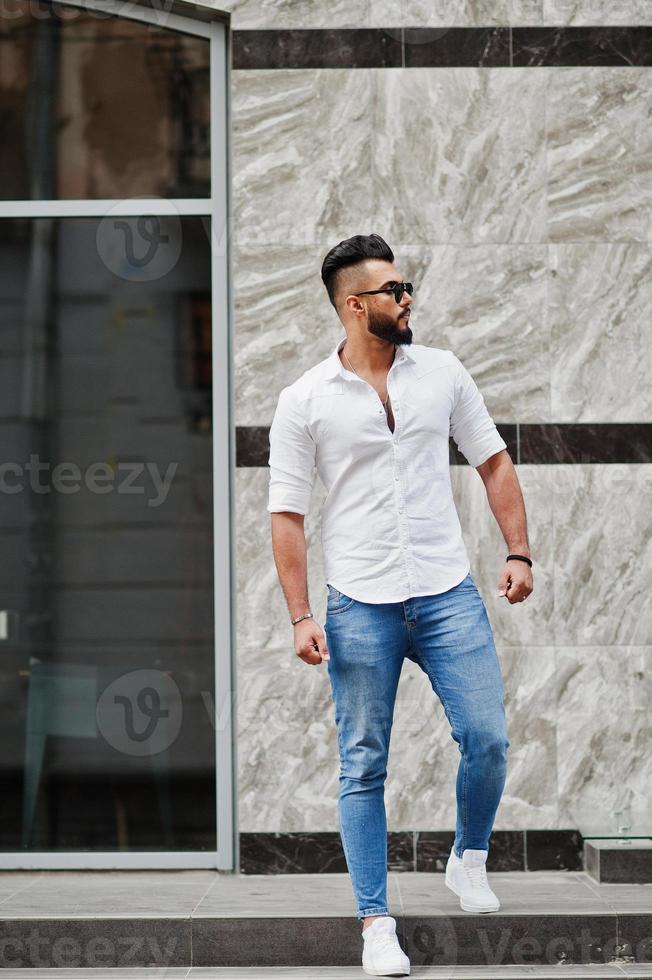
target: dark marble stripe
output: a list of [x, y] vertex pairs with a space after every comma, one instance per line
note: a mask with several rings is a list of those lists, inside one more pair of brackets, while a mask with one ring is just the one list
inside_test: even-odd
[[250, 874], [339, 873], [348, 871], [338, 832], [287, 832], [283, 833], [265, 832], [239, 833], [240, 861], [240, 872]]
[[[524, 832], [517, 830], [504, 831], [496, 830], [491, 835], [487, 865], [489, 871], [521, 871], [525, 870], [524, 857]], [[416, 871], [444, 873], [454, 838], [454, 831], [429, 832], [415, 832], [416, 844]]]
[[[304, 874], [348, 872], [339, 832], [240, 833], [240, 872], [247, 874]], [[583, 841], [579, 831], [572, 829], [553, 830], [494, 830], [491, 835], [487, 865], [487, 870], [500, 871], [549, 870], [581, 870]], [[412, 871], [443, 872], [454, 840], [454, 831], [389, 831], [388, 836], [388, 871]]]
[[402, 67], [402, 46], [400, 28], [398, 38], [391, 32], [375, 29], [303, 29], [247, 30], [234, 31], [232, 35], [233, 69], [278, 69], [369, 68]]
[[[499, 432], [507, 444], [508, 453], [516, 464], [586, 463], [652, 463], [652, 423], [526, 423], [520, 424], [496, 423]], [[269, 426], [238, 426], [236, 430], [236, 465], [240, 467], [268, 466], [269, 450]], [[469, 465], [451, 438], [450, 443], [450, 461], [452, 465]]]
[[652, 27], [640, 26], [534, 27], [399, 27], [381, 28], [238, 30], [232, 32], [233, 68], [241, 69], [358, 68], [409, 67], [465, 67], [644, 66], [652, 64]]
[[525, 869], [529, 871], [546, 870], [550, 869], [575, 871], [583, 869], [583, 839], [578, 830], [554, 829], [544, 830], [524, 830], [525, 844]]
[[236, 466], [256, 467], [267, 466], [270, 448], [269, 443], [269, 426], [236, 426]]
[[510, 63], [510, 31], [509, 27], [475, 28], [454, 27], [450, 28], [405, 28], [403, 36], [404, 56], [404, 67], [508, 67]]
[[596, 27], [512, 27], [512, 62], [513, 66], [544, 67], [572, 66], [577, 67], [610, 66], [646, 66], [652, 64], [652, 26], [624, 26]]
[[524, 423], [518, 426], [519, 444], [519, 455], [518, 462], [531, 464], [542, 463], [650, 463], [652, 459], [652, 423], [563, 423], [535, 424]]

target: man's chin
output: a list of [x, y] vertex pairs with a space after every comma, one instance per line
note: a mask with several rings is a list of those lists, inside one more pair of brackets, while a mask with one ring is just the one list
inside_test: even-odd
[[392, 337], [392, 341], [396, 344], [408, 345], [412, 343], [413, 333], [408, 324], [398, 329]]
[[413, 333], [410, 327], [406, 325], [406, 326], [401, 329], [394, 342], [398, 344], [402, 344], [407, 345], [411, 344], [413, 339]]
[[405, 326], [393, 328], [394, 329], [378, 331], [371, 328], [368, 328], [371, 333], [386, 341], [399, 345], [408, 345], [412, 343], [413, 335], [411, 328], [406, 324]]

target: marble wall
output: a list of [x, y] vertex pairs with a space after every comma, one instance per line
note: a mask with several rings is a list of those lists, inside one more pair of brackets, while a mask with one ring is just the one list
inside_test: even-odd
[[[637, 828], [652, 835], [651, 669], [652, 471], [649, 452], [652, 276], [652, 67], [634, 64], [594, 64], [590, 47], [573, 67], [484, 67], [235, 69], [232, 76], [233, 132], [236, 426], [269, 427], [280, 388], [330, 353], [342, 331], [319, 278], [321, 260], [332, 244], [355, 233], [379, 232], [393, 245], [399, 266], [415, 284], [412, 325], [415, 342], [453, 349], [471, 371], [497, 424], [579, 423], [598, 446], [633, 438], [631, 454], [587, 464], [580, 447], [567, 463], [524, 463], [513, 453], [527, 506], [535, 588], [526, 604], [511, 606], [497, 598], [497, 582], [506, 550], [478, 474], [467, 465], [452, 466], [453, 487], [472, 567], [493, 627], [505, 682], [511, 752], [507, 784], [494, 827], [502, 829], [578, 827], [588, 833], [612, 829], [614, 808], [629, 800]], [[295, 658], [289, 619], [273, 561], [267, 503], [268, 468], [242, 460], [237, 469], [237, 618], [238, 802], [240, 831], [336, 831], [338, 760], [331, 694], [325, 666], [310, 667]], [[646, 0], [504, 0], [495, 3], [412, 0], [295, 0], [225, 0], [235, 31], [261, 28], [534, 25], [651, 25], [652, 5]], [[386, 791], [389, 829], [437, 830], [454, 828], [454, 784], [459, 755], [440, 704], [418, 666], [406, 660], [399, 686]], [[311, 607], [323, 624], [326, 592], [319, 543], [319, 513], [324, 491], [317, 481], [307, 522]]]
[[648, 0], [331, 0], [327, 3], [322, 0], [194, 0], [197, 6], [212, 6], [231, 13], [233, 29], [323, 28], [328, 27], [447, 26], [523, 25], [545, 26], [596, 25], [652, 25], [652, 8]]

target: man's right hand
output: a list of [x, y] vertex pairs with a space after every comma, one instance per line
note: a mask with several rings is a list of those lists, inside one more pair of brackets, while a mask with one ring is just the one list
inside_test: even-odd
[[305, 619], [298, 623], [294, 627], [295, 654], [307, 664], [315, 665], [330, 659], [324, 632], [315, 619]]

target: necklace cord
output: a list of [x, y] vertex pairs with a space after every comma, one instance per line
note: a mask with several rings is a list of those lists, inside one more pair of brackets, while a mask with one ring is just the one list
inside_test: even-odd
[[[349, 365], [355, 374], [360, 377], [358, 373], [353, 366], [350, 361], [346, 354], [345, 349], [346, 344], [342, 347], [342, 351]], [[387, 396], [384, 402], [381, 398], [381, 403], [387, 411], [387, 403], [390, 397], [389, 390]]]

